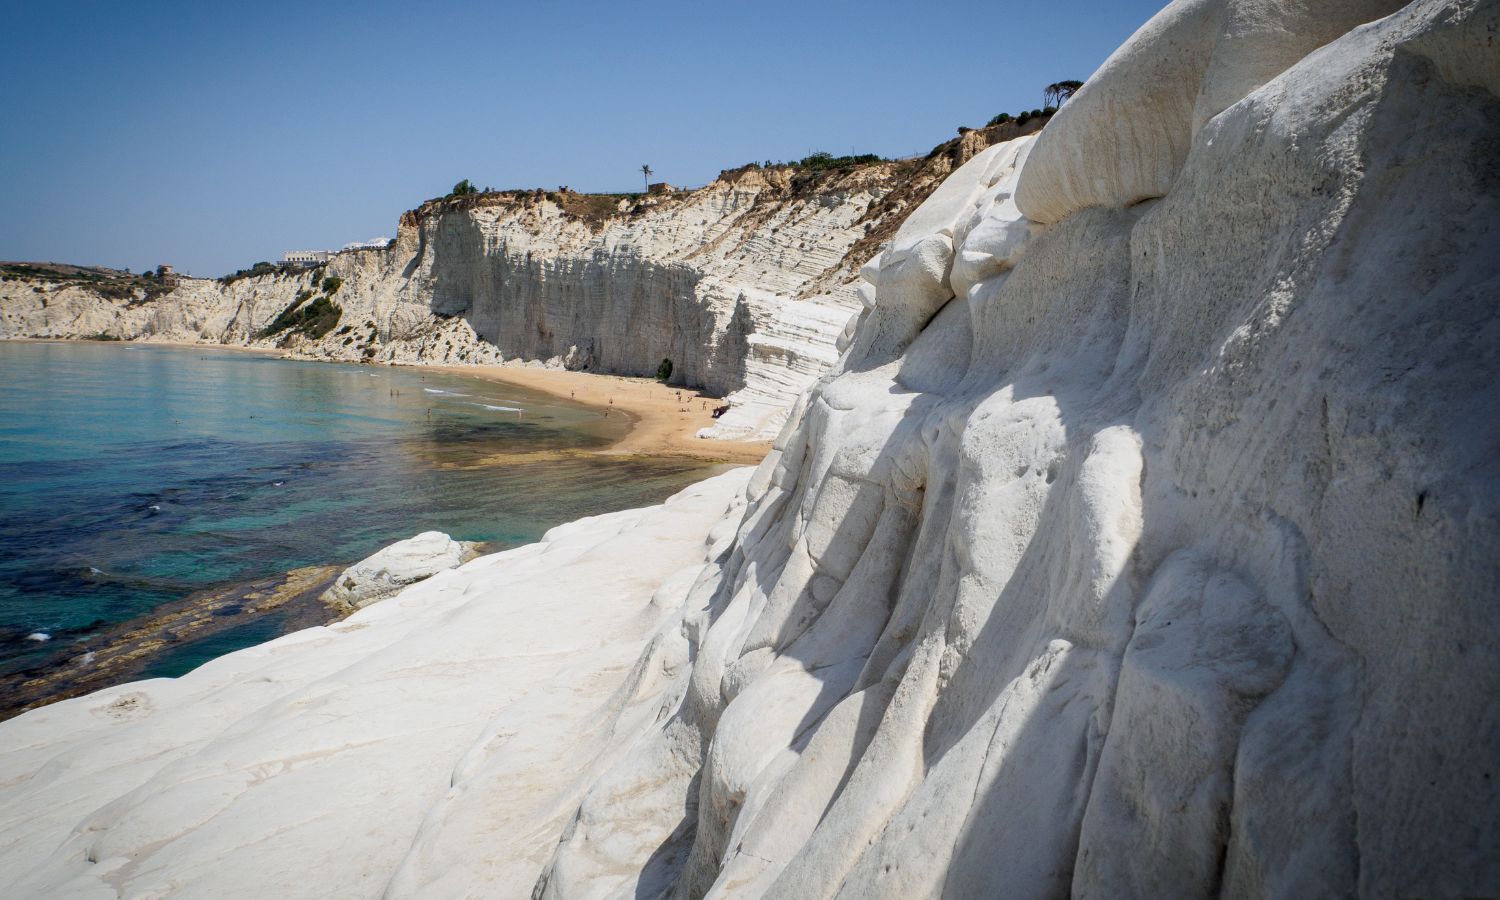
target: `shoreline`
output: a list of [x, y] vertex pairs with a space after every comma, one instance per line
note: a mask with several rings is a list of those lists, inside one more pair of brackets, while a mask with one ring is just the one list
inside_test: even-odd
[[82, 636], [57, 635], [60, 644], [44, 659], [0, 675], [0, 722], [46, 705], [103, 689], [149, 678], [148, 670], [174, 651], [192, 647], [238, 629], [264, 622], [273, 615], [280, 616], [282, 634], [343, 620], [349, 613], [324, 602], [322, 595], [346, 567], [337, 563], [295, 568], [281, 574], [252, 578], [203, 589]]
[[[267, 355], [289, 360], [418, 369], [530, 389], [611, 415], [625, 415], [631, 426], [624, 436], [602, 450], [594, 451], [597, 455], [684, 458], [711, 463], [758, 465], [772, 448], [772, 441], [732, 441], [698, 438], [695, 431], [712, 424], [711, 410], [724, 402], [692, 388], [670, 386], [649, 378], [551, 368], [528, 364], [367, 363], [354, 360], [322, 359], [292, 355], [276, 348], [220, 343], [137, 339], [96, 343], [169, 347], [181, 349], [219, 349]], [[81, 338], [8, 338], [16, 343], [95, 343]]]
[[466, 365], [403, 363], [397, 365], [514, 386], [540, 392], [612, 415], [624, 415], [632, 422], [629, 431], [621, 438], [596, 454], [603, 455], [688, 458], [700, 461], [744, 465], [758, 465], [771, 449], [771, 442], [729, 441], [699, 438], [696, 431], [713, 423], [711, 410], [723, 402], [690, 388], [678, 388], [646, 378], [548, 368], [540, 366], [497, 364]]
[[[275, 629], [255, 639], [258, 644], [302, 629], [342, 621], [352, 610], [331, 608], [321, 597], [339, 573], [359, 560], [332, 562], [324, 561], [283, 572], [258, 575], [203, 588], [117, 622], [52, 633], [47, 649], [33, 662], [0, 675], [0, 722], [42, 706], [110, 687], [154, 677], [152, 667], [183, 653], [202, 653], [209, 659], [246, 647], [225, 642], [242, 629]], [[85, 340], [25, 338], [15, 343], [44, 344], [101, 343], [134, 350], [155, 347], [187, 351], [230, 350], [266, 358], [356, 365], [371, 373], [398, 366], [413, 371], [506, 385], [556, 399], [559, 404], [607, 413], [617, 434], [625, 416], [625, 432], [602, 448], [500, 453], [479, 460], [481, 465], [502, 464], [512, 457], [527, 464], [546, 457], [598, 456], [628, 464], [630, 457], [680, 459], [703, 464], [695, 478], [712, 478], [731, 466], [758, 463], [771, 446], [698, 439], [693, 432], [711, 419], [710, 410], [722, 401], [664, 385], [652, 379], [592, 374], [524, 365], [376, 364], [295, 356], [276, 348], [197, 342], [154, 340], [94, 342]], [[508, 546], [481, 545], [486, 555]], [[224, 650], [199, 649], [215, 643]]]

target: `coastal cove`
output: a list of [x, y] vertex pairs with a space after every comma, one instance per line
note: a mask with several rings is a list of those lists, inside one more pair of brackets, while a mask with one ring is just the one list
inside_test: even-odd
[[478, 380], [459, 372], [290, 360], [222, 348], [79, 342], [0, 342], [0, 375], [8, 389], [0, 400], [0, 677], [10, 682], [88, 655], [103, 632], [125, 628], [158, 609], [190, 609], [203, 597], [198, 619], [227, 626], [198, 637], [156, 636], [131, 677], [175, 676], [219, 655], [317, 622], [245, 601], [264, 593], [269, 580], [305, 587], [316, 567], [341, 567], [419, 531], [438, 529], [496, 550], [533, 541], [554, 525], [584, 516], [650, 504], [719, 469], [702, 459], [607, 452], [629, 436], [634, 420], [622, 407], [612, 414], [529, 387]]

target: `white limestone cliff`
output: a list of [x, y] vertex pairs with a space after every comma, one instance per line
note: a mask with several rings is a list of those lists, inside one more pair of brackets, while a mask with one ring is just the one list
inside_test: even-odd
[[[1422, 0], [1291, 51], [1276, 23], [1352, 9], [1336, 0], [1188, 0], [1171, 5], [1110, 60], [1084, 91], [1133, 98], [1139, 72], [1172, 97], [1188, 143], [1127, 120], [1152, 105], [1083, 102], [1040, 136], [989, 148], [951, 175], [866, 269], [865, 309], [836, 368], [816, 383], [757, 472], [703, 483], [657, 511], [586, 520], [534, 545], [442, 574], [350, 619], [348, 632], [313, 631], [224, 658], [177, 682], [148, 682], [43, 708], [0, 726], [0, 871], [15, 871], [21, 897], [175, 889], [181, 896], [320, 895], [439, 897], [1495, 896], [1500, 890], [1495, 760], [1500, 758], [1500, 414], [1500, 177], [1500, 0]], [[1247, 68], [1235, 47], [1280, 47], [1283, 71]], [[1180, 23], [1191, 22], [1202, 65], [1152, 58], [1188, 48]], [[1103, 151], [1097, 179], [1071, 169]], [[522, 691], [510, 675], [546, 675]]]

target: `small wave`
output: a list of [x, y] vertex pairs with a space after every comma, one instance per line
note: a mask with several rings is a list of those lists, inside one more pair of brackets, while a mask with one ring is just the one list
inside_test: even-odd
[[26, 640], [40, 643], [50, 641], [52, 638], [51, 634], [43, 632], [34, 632], [27, 635], [25, 639]]
[[438, 389], [427, 388], [423, 388], [424, 392], [433, 394], [463, 397], [468, 395], [463, 393]]
[[492, 411], [523, 412], [522, 408], [508, 406], [479, 403], [474, 405], [476, 405]]
[[101, 575], [106, 574], [101, 570], [93, 566], [89, 566], [87, 571], [91, 574], [96, 575]]
[[279, 487], [284, 485], [286, 483], [283, 481], [275, 481], [272, 485]]
[[160, 511], [162, 506], [153, 504], [148, 508], [152, 511]]

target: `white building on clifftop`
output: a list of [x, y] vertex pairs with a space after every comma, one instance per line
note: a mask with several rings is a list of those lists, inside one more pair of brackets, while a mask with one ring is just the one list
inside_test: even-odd
[[391, 239], [387, 237], [378, 237], [363, 241], [359, 241], [348, 243], [341, 248], [341, 252], [348, 251], [366, 250], [375, 249], [384, 249], [390, 244]]
[[289, 251], [283, 254], [283, 262], [303, 266], [314, 266], [326, 263], [333, 253], [326, 251], [308, 251]]

